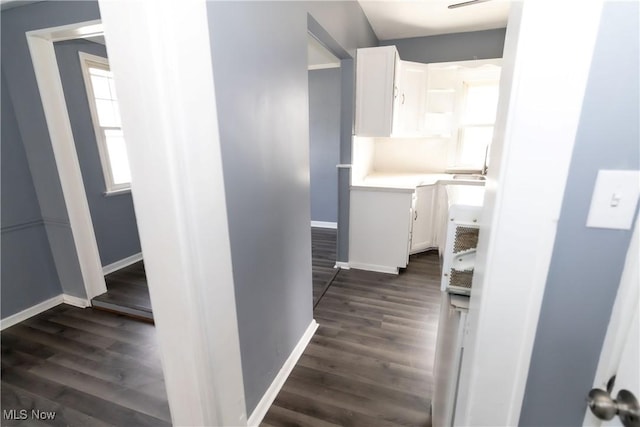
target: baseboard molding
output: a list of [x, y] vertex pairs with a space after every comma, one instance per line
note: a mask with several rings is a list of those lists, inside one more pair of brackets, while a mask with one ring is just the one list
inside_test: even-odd
[[350, 264], [347, 262], [336, 261], [334, 268], [338, 268], [347, 270], [351, 268]]
[[314, 221], [312, 219], [311, 223], [311, 227], [323, 228], [332, 229], [337, 229], [337, 222]]
[[28, 308], [5, 318], [0, 321], [0, 330], [3, 330], [14, 325], [30, 318], [45, 311], [63, 303], [63, 295], [58, 295]]
[[91, 306], [91, 302], [89, 300], [85, 298], [81, 298], [65, 294], [63, 294], [62, 297], [62, 302], [66, 304], [81, 308], [86, 308]]
[[349, 264], [350, 268], [384, 273], [394, 274], [398, 275], [399, 271], [397, 267], [392, 267], [369, 264], [361, 263], [356, 263], [350, 262]]
[[142, 253], [140, 252], [123, 259], [110, 264], [103, 267], [103, 274], [107, 275], [118, 270], [133, 264], [143, 259]]
[[248, 420], [248, 426], [257, 426], [261, 423], [263, 419], [295, 365], [310, 341], [319, 325], [313, 318], [307, 329], [300, 339], [288, 358], [254, 410]]

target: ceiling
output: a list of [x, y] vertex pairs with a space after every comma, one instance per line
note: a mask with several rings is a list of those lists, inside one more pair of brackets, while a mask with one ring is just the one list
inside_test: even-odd
[[385, 40], [427, 36], [451, 33], [475, 31], [502, 28], [506, 27], [510, 2], [506, 0], [492, 0], [453, 9], [447, 9], [448, 5], [460, 3], [466, 0], [358, 0], [374, 31], [379, 40]]

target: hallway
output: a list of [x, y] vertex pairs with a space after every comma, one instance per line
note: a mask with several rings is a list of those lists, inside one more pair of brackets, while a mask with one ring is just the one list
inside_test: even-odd
[[314, 316], [320, 326], [264, 419], [262, 426], [389, 426], [393, 425], [430, 426], [429, 406], [433, 388], [433, 367], [440, 300], [439, 280], [440, 272], [437, 252], [427, 252], [412, 256], [408, 268], [397, 276], [356, 270], [341, 270], [314, 311]]

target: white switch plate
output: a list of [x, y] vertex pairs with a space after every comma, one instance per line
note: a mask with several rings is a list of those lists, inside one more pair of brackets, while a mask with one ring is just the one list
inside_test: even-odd
[[640, 171], [630, 170], [600, 170], [597, 177], [587, 221], [586, 227], [616, 229], [630, 229], [633, 221], [636, 208], [640, 194]]

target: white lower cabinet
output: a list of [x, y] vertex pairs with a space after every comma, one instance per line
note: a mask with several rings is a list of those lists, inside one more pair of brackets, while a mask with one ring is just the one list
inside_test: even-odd
[[410, 249], [410, 253], [415, 253], [436, 247], [436, 231], [434, 221], [436, 212], [437, 192], [438, 185], [429, 185], [425, 186], [420, 186], [416, 187], [412, 226], [412, 236]]
[[405, 189], [375, 188], [357, 187], [350, 190], [349, 266], [353, 268], [390, 273], [397, 273], [399, 268], [404, 268], [408, 265], [409, 245], [411, 238], [412, 214], [412, 204], [413, 190]]

